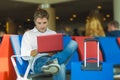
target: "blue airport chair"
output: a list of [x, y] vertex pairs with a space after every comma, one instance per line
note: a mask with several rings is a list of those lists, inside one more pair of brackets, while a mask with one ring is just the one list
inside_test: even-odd
[[[20, 55], [21, 51], [20, 52], [21, 44], [22, 36], [20, 35], [11, 35], [10, 37], [14, 52], [15, 55], [11, 56], [11, 61], [12, 59], [13, 66], [17, 75], [17, 80], [30, 80], [33, 78], [28, 78], [29, 72], [30, 72], [30, 68], [32, 61], [32, 57], [29, 64], [27, 61], [26, 61], [21, 58], [24, 57]], [[67, 64], [66, 66], [66, 70], [71, 70], [71, 63], [74, 61], [78, 61], [79, 59], [78, 60], [78, 55], [77, 50], [75, 53]], [[69, 42], [71, 39], [71, 37], [69, 36], [64, 36], [63, 39], [63, 45], [64, 49], [65, 47]]]
[[120, 49], [116, 39], [116, 37], [98, 37], [97, 39], [99, 40], [101, 49], [102, 51], [105, 62], [112, 63], [113, 65], [120, 64], [120, 59], [119, 61], [120, 57], [120, 56], [117, 55], [120, 55]]
[[29, 63], [21, 58], [23, 57], [19, 54], [21, 53], [20, 47], [21, 49], [21, 44], [22, 36], [20, 35], [11, 35], [10, 37], [12, 45], [14, 52], [15, 55], [11, 56], [11, 60], [13, 64], [13, 66], [15, 70], [17, 77], [17, 79], [15, 80], [31, 80], [27, 78], [28, 76], [28, 74], [30, 70], [30, 63], [28, 64]]
[[[120, 57], [119, 54], [120, 56], [120, 49], [119, 45], [117, 41], [117, 38], [115, 37], [96, 37], [99, 39], [101, 50], [102, 50], [105, 62], [113, 64], [113, 66], [120, 65], [120, 59], [119, 61]], [[120, 75], [117, 71], [116, 73], [116, 68], [113, 70], [115, 71], [114, 74], [114, 78], [120, 78]]]

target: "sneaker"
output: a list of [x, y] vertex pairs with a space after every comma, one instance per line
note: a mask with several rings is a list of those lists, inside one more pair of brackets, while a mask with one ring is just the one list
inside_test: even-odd
[[59, 63], [58, 65], [58, 61], [59, 60], [55, 59], [51, 61], [49, 61], [45, 64], [47, 65], [42, 66], [41, 70], [45, 73], [50, 73], [55, 74], [59, 71], [60, 67]]

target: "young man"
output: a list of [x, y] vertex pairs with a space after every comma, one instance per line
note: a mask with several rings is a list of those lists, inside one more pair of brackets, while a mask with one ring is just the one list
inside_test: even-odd
[[[21, 51], [21, 55], [24, 56], [32, 56], [34, 59], [32, 64], [31, 69], [34, 73], [45, 72], [54, 74], [54, 75], [53, 79], [56, 80], [65, 80], [65, 75], [62, 70], [61, 65], [68, 61], [71, 56], [72, 56], [74, 52], [77, 48], [77, 43], [75, 41], [71, 40], [67, 46], [66, 46], [64, 50], [55, 54], [46, 53], [40, 54], [38, 54], [37, 49], [37, 36], [42, 35], [52, 34], [56, 34], [56, 32], [49, 29], [48, 26], [48, 22], [49, 16], [47, 11], [42, 9], [38, 9], [40, 10], [36, 10], [36, 12], [34, 14], [34, 19], [35, 27], [31, 30], [28, 31], [24, 33], [22, 40]], [[29, 62], [30, 58], [31, 57], [23, 57], [24, 60], [28, 60]]]
[[108, 33], [107, 31], [106, 36], [117, 37], [119, 37], [120, 36], [119, 23], [116, 21], [112, 21], [108, 23]]

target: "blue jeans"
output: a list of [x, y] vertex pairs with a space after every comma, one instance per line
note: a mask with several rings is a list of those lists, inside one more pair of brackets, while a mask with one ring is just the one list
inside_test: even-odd
[[61, 66], [60, 70], [57, 74], [53, 75], [53, 80], [66, 80], [66, 76], [65, 78], [66, 74], [66, 71], [65, 66], [72, 56], [77, 49], [77, 45], [78, 46], [76, 42], [73, 40], [71, 40], [65, 48], [64, 50], [52, 56], [52, 59], [57, 58], [59, 63]]
[[65, 66], [70, 59], [77, 49], [78, 46], [76, 41], [72, 40], [71, 40], [62, 51], [57, 53], [58, 54], [54, 54], [52, 57], [48, 58], [44, 57], [42, 58], [47, 60], [42, 61], [42, 62], [38, 60], [39, 61], [37, 61], [34, 63], [40, 62], [38, 65], [36, 64], [33, 66], [37, 68], [34, 69], [38, 69], [37, 65], [38, 67], [39, 65], [39, 67], [44, 65], [47, 61], [52, 60], [56, 58], [58, 59], [58, 63], [60, 64], [60, 69], [58, 73], [54, 75], [53, 76], [53, 80], [65, 80], [65, 75], [66, 77], [65, 73], [66, 75], [65, 70], [66, 72]]

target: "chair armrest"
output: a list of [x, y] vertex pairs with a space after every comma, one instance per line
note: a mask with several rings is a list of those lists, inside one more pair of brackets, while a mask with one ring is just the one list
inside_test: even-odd
[[[22, 77], [19, 72], [17, 66], [15, 59], [16, 58], [21, 58], [26, 56], [16, 55], [12, 55], [11, 58], [12, 63], [16, 73], [17, 77], [20, 78]], [[30, 57], [29, 63], [26, 70], [24, 75], [22, 76], [25, 78], [28, 76], [30, 69], [33, 59], [33, 57], [29, 56], [26, 57]]]
[[[17, 77], [21, 79], [21, 78], [25, 79], [30, 78], [34, 78], [40, 76], [38, 77], [42, 76], [41, 77], [45, 76], [49, 76], [49, 77], [53, 75], [50, 73], [41, 73], [28, 75], [31, 68], [32, 62], [33, 64], [34, 57], [28, 56], [14, 55], [12, 55], [11, 58], [12, 63], [16, 73]], [[30, 57], [29, 60], [30, 58], [29, 63], [26, 70], [24, 75], [22, 76], [20, 75], [17, 65], [15, 58], [22, 58], [23, 57]], [[49, 54], [41, 54], [41, 56], [47, 55]]]

